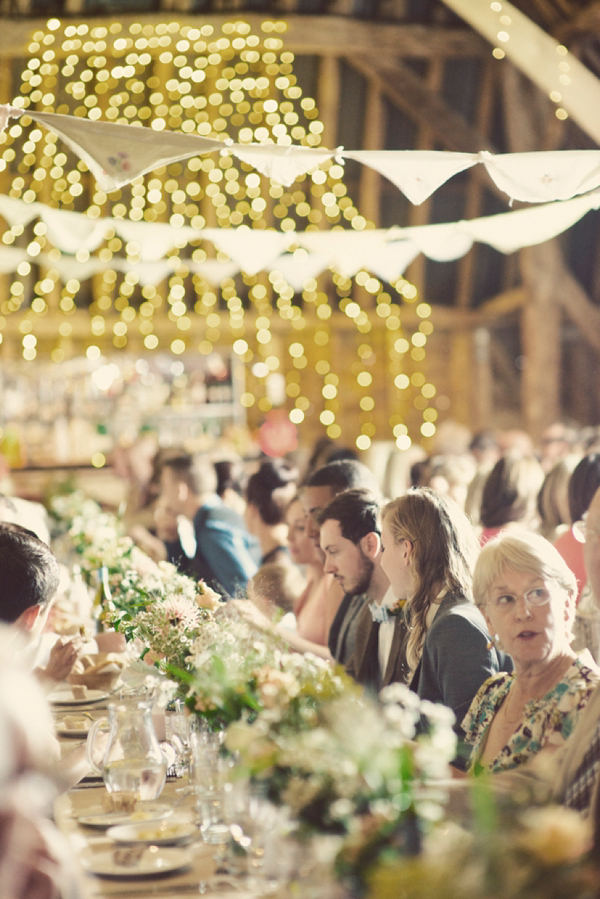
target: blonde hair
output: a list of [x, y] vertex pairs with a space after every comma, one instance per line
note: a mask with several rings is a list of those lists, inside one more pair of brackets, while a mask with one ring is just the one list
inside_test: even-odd
[[492, 585], [507, 570], [533, 574], [546, 581], [554, 581], [573, 598], [577, 595], [577, 579], [563, 558], [552, 544], [542, 536], [531, 531], [510, 529], [501, 533], [487, 542], [482, 549], [474, 569], [473, 580], [473, 591], [475, 603], [481, 608], [487, 603]]
[[388, 525], [395, 543], [407, 538], [412, 544], [411, 565], [415, 588], [405, 607], [410, 633], [407, 645], [407, 659], [412, 671], [418, 665], [427, 631], [427, 613], [442, 587], [472, 602], [472, 572], [479, 549], [475, 532], [468, 518], [456, 502], [430, 488], [412, 488], [404, 495], [390, 502], [383, 510], [383, 523]]

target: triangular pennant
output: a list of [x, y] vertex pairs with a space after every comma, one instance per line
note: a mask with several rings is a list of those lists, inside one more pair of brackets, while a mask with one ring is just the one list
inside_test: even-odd
[[89, 168], [101, 189], [107, 192], [115, 190], [131, 182], [137, 177], [168, 163], [224, 149], [224, 142], [181, 132], [159, 131], [149, 128], [91, 120], [85, 118], [47, 113], [26, 111], [29, 116], [58, 135]]
[[494, 183], [512, 199], [529, 202], [549, 202], [555, 200], [567, 200], [600, 186], [600, 150], [567, 150], [555, 151], [491, 155], [486, 153], [481, 153], [482, 161]]
[[40, 210], [45, 207], [39, 202], [27, 203], [20, 199], [0, 195], [0, 213], [10, 227], [17, 225], [25, 226], [40, 214]]
[[240, 160], [250, 165], [267, 177], [285, 186], [290, 186], [298, 176], [308, 174], [336, 155], [336, 151], [331, 151], [326, 149], [297, 146], [266, 145], [252, 144], [246, 145], [240, 144], [229, 145], [229, 150]]
[[370, 271], [370, 259], [380, 252], [382, 244], [386, 241], [387, 231], [378, 229], [374, 230], [354, 231], [342, 229], [338, 230], [295, 233], [294, 243], [311, 250], [327, 259], [328, 266], [333, 268], [338, 272], [346, 277], [353, 277], [362, 267]]
[[159, 261], [148, 263], [142, 265], [129, 263], [125, 260], [121, 260], [120, 270], [124, 272], [134, 272], [138, 274], [140, 286], [156, 286], [171, 275], [179, 262], [179, 260], [164, 259]]
[[86, 280], [98, 273], [103, 272], [109, 269], [118, 269], [117, 260], [109, 262], [100, 259], [96, 257], [92, 257], [85, 262], [81, 262], [72, 256], [64, 256], [59, 259], [51, 261], [46, 257], [37, 257], [36, 262], [45, 266], [50, 270], [55, 270], [58, 274], [60, 279], [64, 283], [73, 278], [81, 282]]
[[304, 248], [300, 248], [293, 253], [285, 254], [274, 260], [271, 266], [271, 272], [278, 272], [297, 293], [302, 291], [308, 279], [318, 277], [328, 266], [327, 258], [318, 254], [307, 252]]
[[52, 245], [65, 253], [74, 254], [80, 249], [94, 250], [101, 244], [110, 226], [110, 222], [105, 219], [93, 219], [82, 214], [65, 210], [55, 209], [39, 203], [40, 209], [40, 217], [47, 227], [46, 236]]
[[449, 179], [464, 170], [471, 167], [479, 161], [477, 154], [436, 151], [344, 151], [340, 154], [345, 158], [353, 159], [379, 172], [401, 190], [414, 205], [419, 205]]
[[600, 203], [600, 190], [595, 193], [560, 203], [560, 202], [472, 220], [462, 224], [464, 228], [475, 240], [489, 244], [499, 251], [508, 254], [523, 247], [541, 243], [558, 235], [570, 227], [592, 209], [597, 208]]
[[219, 286], [225, 279], [233, 277], [241, 270], [237, 263], [233, 262], [222, 263], [214, 259], [208, 259], [203, 262], [197, 262], [193, 260], [185, 260], [186, 267], [192, 272], [199, 275], [213, 286]]
[[401, 276], [420, 253], [419, 247], [412, 240], [399, 240], [390, 242], [383, 245], [379, 253], [374, 253], [369, 263], [369, 270], [386, 282], [391, 283]]
[[248, 274], [256, 274], [270, 265], [292, 242], [296, 243], [295, 234], [267, 230], [251, 229], [243, 226], [237, 229], [219, 228], [209, 228], [203, 230], [201, 236], [209, 240], [220, 249], [228, 254], [232, 260], [236, 262], [241, 270]]
[[123, 219], [119, 220], [113, 218], [112, 224], [117, 234], [127, 242], [135, 243], [139, 249], [140, 260], [145, 263], [155, 262], [163, 258], [172, 248], [185, 246], [188, 241], [201, 238], [202, 232], [190, 227], [177, 228], [167, 223], [135, 222]]
[[462, 226], [462, 222], [412, 227], [402, 229], [402, 236], [410, 238], [428, 258], [441, 262], [454, 260], [461, 257], [467, 253], [473, 244], [473, 238]]
[[20, 248], [4, 246], [0, 245], [0, 273], [7, 274], [14, 272], [22, 261], [27, 261], [29, 257], [26, 250]]

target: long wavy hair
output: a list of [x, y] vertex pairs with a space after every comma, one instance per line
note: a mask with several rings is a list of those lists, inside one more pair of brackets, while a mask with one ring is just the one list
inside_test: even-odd
[[407, 493], [386, 505], [383, 511], [383, 523], [388, 525], [395, 543], [407, 538], [412, 543], [411, 566], [414, 587], [404, 609], [410, 633], [407, 645], [407, 661], [413, 673], [419, 662], [427, 630], [427, 613], [442, 589], [473, 602], [472, 573], [480, 549], [473, 526], [456, 502], [430, 488], [411, 488]]

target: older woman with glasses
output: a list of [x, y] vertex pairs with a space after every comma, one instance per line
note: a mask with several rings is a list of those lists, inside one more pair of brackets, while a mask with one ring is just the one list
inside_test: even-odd
[[485, 618], [495, 643], [509, 653], [514, 663], [513, 674], [500, 673], [487, 680], [476, 695], [463, 723], [467, 741], [473, 744], [470, 768], [498, 771], [519, 766], [541, 752], [548, 754], [560, 746], [570, 736], [580, 713], [600, 679], [600, 671], [588, 653], [577, 655], [570, 646], [577, 588], [575, 577], [555, 548], [541, 536], [530, 532], [503, 532], [483, 547], [474, 570], [473, 587], [475, 601]]

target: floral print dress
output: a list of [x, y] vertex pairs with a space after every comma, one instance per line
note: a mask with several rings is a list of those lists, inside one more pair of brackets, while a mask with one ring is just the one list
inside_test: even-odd
[[[569, 737], [575, 726], [579, 715], [600, 680], [600, 670], [593, 661], [589, 653], [584, 652], [576, 658], [559, 683], [541, 698], [532, 700], [526, 704], [523, 719], [507, 743], [492, 762], [486, 765], [487, 770], [494, 772], [513, 768], [522, 765], [547, 746], [559, 746]], [[479, 767], [478, 759], [483, 750], [488, 731], [494, 717], [507, 697], [515, 675], [502, 672], [485, 681], [476, 695], [462, 724], [468, 743], [473, 744], [469, 765], [471, 769]]]

